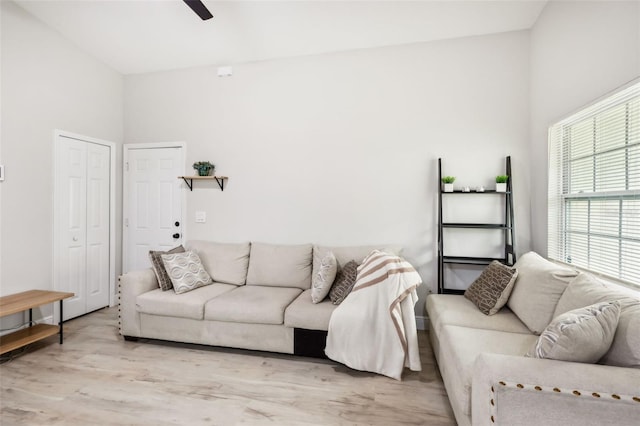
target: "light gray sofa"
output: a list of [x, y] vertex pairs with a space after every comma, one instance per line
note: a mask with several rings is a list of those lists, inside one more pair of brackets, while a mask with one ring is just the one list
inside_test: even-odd
[[[486, 316], [469, 300], [462, 295], [448, 294], [432, 294], [427, 297], [426, 304], [430, 325], [430, 339], [458, 425], [640, 425], [640, 301], [637, 296], [605, 285], [588, 276], [564, 268], [545, 260], [533, 253], [527, 253], [515, 265], [519, 274], [507, 305], [494, 315]], [[623, 308], [612, 346], [599, 365], [524, 357], [538, 338], [538, 334], [558, 315], [575, 308], [611, 300], [621, 300]]]
[[[374, 249], [381, 246], [331, 247], [305, 245], [278, 245], [259, 243], [227, 244], [203, 241], [190, 241], [185, 244], [185, 248], [196, 252], [215, 283], [178, 295], [173, 290], [161, 291], [152, 268], [126, 273], [119, 278], [120, 307], [120, 333], [128, 340], [144, 338], [323, 357], [329, 320], [335, 307], [328, 298], [321, 303], [313, 304], [310, 295], [311, 277], [318, 269], [323, 253], [332, 250], [340, 266], [351, 260], [361, 261]], [[384, 248], [399, 253], [398, 247]]]

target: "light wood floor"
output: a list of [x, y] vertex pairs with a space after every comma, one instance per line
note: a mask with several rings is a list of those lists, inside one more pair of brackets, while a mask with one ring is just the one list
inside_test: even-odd
[[241, 425], [395, 425], [402, 424], [425, 425], [456, 425], [425, 332], [419, 334], [423, 371], [418, 373], [406, 371], [402, 382], [374, 374], [354, 371], [332, 361], [266, 353], [157, 342], [125, 342], [117, 332], [117, 308], [110, 308], [65, 323], [65, 343], [59, 346], [56, 336], [32, 345], [27, 351], [0, 365], [0, 425]]

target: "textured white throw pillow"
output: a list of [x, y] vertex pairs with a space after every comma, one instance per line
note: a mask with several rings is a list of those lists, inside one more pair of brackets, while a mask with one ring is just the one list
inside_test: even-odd
[[178, 294], [184, 293], [206, 285], [212, 284], [212, 279], [206, 271], [203, 266], [200, 259], [196, 253], [192, 251], [187, 251], [183, 253], [169, 254], [162, 255], [162, 259], [175, 291]]
[[541, 334], [536, 342], [526, 355], [529, 357], [588, 363], [596, 363], [609, 349], [614, 337], [620, 313], [620, 305], [618, 301], [599, 303], [567, 312], [554, 319]]
[[318, 266], [318, 269], [312, 278], [311, 294], [312, 302], [315, 304], [320, 303], [328, 295], [337, 273], [338, 267], [336, 257], [332, 252], [328, 252], [321, 260]]
[[613, 285], [606, 285], [595, 277], [586, 273], [580, 273], [568, 286], [557, 304], [554, 317], [558, 316], [571, 310], [601, 302], [620, 301], [620, 315], [616, 332], [611, 346], [609, 350], [600, 361], [600, 363], [617, 366], [640, 368], [640, 295], [634, 296], [633, 292], [627, 293]]

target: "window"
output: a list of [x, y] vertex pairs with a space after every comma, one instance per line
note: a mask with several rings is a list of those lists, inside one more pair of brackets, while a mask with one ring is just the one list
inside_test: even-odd
[[552, 126], [549, 131], [548, 254], [550, 258], [640, 286], [640, 83], [636, 83]]

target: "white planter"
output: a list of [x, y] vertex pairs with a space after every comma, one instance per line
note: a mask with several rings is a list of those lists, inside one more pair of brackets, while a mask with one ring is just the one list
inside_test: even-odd
[[454, 183], [444, 183], [444, 188], [443, 192], [452, 192], [454, 191], [453, 184]]
[[507, 190], [507, 183], [496, 183], [496, 192], [506, 192]]

